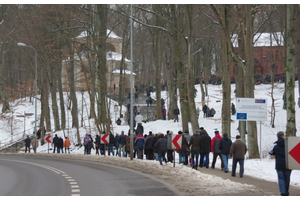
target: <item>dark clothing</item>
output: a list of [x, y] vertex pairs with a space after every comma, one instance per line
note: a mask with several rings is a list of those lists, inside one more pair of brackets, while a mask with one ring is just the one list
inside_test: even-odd
[[96, 135], [95, 141], [94, 144], [95, 142], [96, 154], [99, 155], [100, 141], [100, 136], [98, 135]]
[[125, 145], [126, 143], [126, 136], [123, 134], [122, 133], [119, 137], [119, 144], [121, 145]]
[[228, 155], [230, 154], [230, 148], [232, 144], [232, 141], [227, 137], [225, 137], [220, 141], [219, 146], [220, 151], [221, 149], [221, 154]]
[[280, 193], [283, 196], [287, 196], [289, 195], [290, 177], [292, 170], [286, 168], [285, 151], [285, 143], [283, 138], [278, 140], [274, 143], [274, 145], [269, 150], [269, 154], [274, 155], [275, 155], [275, 168], [277, 172], [278, 182]]
[[[211, 147], [211, 139], [209, 135], [205, 132], [201, 134], [200, 139], [201, 137], [200, 144], [200, 162], [199, 166], [202, 167], [204, 164], [207, 169], [209, 166], [209, 155]], [[204, 161], [204, 157], [205, 159], [205, 164]]]
[[219, 148], [219, 144], [222, 139], [222, 138], [219, 134], [218, 132], [215, 137], [214, 136], [211, 142], [211, 150], [213, 153], [213, 157], [212, 166], [210, 167], [214, 168], [215, 166], [216, 161], [218, 156], [220, 157], [221, 161], [221, 166], [222, 170], [224, 168], [224, 164], [223, 159], [221, 154], [221, 150]]
[[177, 121], [178, 123], [178, 114], [179, 116], [180, 112], [178, 108], [175, 108], [173, 112], [175, 118], [174, 122], [176, 122]]
[[155, 152], [166, 152], [167, 150], [167, 139], [164, 137], [160, 138], [159, 138], [154, 145]]
[[30, 137], [27, 137], [25, 140], [25, 154], [27, 152], [27, 148], [29, 153], [30, 153], [30, 149], [31, 141]]
[[192, 135], [189, 143], [189, 147], [192, 146], [191, 150], [195, 150], [200, 152], [201, 139], [200, 134], [197, 133], [193, 134], [193, 137]]
[[201, 133], [200, 140], [200, 153], [209, 153], [211, 148], [211, 138], [207, 133], [203, 133], [202, 135]]
[[57, 148], [57, 153], [60, 153], [61, 150], [63, 154], [63, 146], [64, 142], [62, 138], [60, 138], [58, 139]]
[[207, 117], [207, 113], [208, 109], [207, 105], [204, 105], [202, 109], [204, 114], [204, 117]]
[[116, 122], [118, 124], [116, 125], [121, 125], [121, 119], [119, 117]]
[[136, 131], [137, 134], [143, 134], [144, 133], [144, 129], [142, 125], [140, 124], [138, 124]]
[[115, 138], [113, 134], [109, 134], [109, 144], [111, 144], [115, 145]]
[[[195, 133], [194, 135], [193, 133], [193, 137], [192, 135], [189, 143], [189, 147], [192, 146], [191, 150], [192, 156], [191, 154], [193, 164], [193, 168], [197, 169], [200, 152], [201, 144], [201, 138], [199, 133]], [[195, 155], [196, 157], [196, 163], [195, 160]]]
[[181, 149], [177, 149], [177, 153], [180, 153], [185, 154], [187, 152], [188, 144], [186, 137], [182, 135], [182, 138]]
[[230, 148], [230, 156], [233, 156], [233, 158], [240, 158], [244, 159], [245, 153], [246, 155], [247, 149], [246, 144], [240, 140], [237, 140], [233, 143], [232, 144]]
[[30, 137], [27, 137], [25, 140], [25, 145], [26, 147], [30, 147], [31, 141]]
[[277, 140], [274, 144], [276, 145], [273, 148], [273, 152], [268, 151], [271, 155], [275, 155], [275, 168], [276, 170], [280, 170], [282, 171], [287, 170], [285, 162], [285, 148], [284, 139], [279, 139], [281, 140]]
[[58, 139], [57, 134], [53, 139], [52, 144], [53, 142], [54, 147], [53, 152], [54, 154], [57, 147], [59, 137]]
[[246, 144], [239, 139], [238, 139], [233, 143], [232, 144], [230, 148], [230, 156], [233, 156], [232, 171], [231, 175], [234, 176], [235, 176], [236, 166], [238, 162], [240, 166], [240, 171], [239, 173], [240, 177], [243, 177], [244, 169], [244, 157], [247, 151], [247, 149]]
[[147, 136], [147, 137], [145, 141], [145, 149], [146, 159], [151, 160], [153, 160], [153, 151], [154, 141], [154, 137], [151, 135]]
[[236, 111], [235, 106], [232, 102], [231, 107], [231, 109], [232, 115], [235, 115]]

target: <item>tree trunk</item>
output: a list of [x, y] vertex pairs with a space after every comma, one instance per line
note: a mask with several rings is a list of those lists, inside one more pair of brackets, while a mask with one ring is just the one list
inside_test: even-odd
[[230, 110], [231, 102], [231, 94], [230, 69], [231, 57], [230, 53], [229, 48], [228, 40], [226, 40], [226, 37], [230, 37], [230, 19], [231, 21], [230, 6], [232, 5], [225, 5], [223, 9], [224, 23], [224, 32], [222, 32], [222, 54], [223, 52], [222, 61], [222, 88], [223, 92], [222, 111], [222, 132], [224, 133], [228, 133], [229, 137], [231, 136], [231, 114]]
[[[243, 31], [244, 31], [244, 47], [245, 57], [244, 55], [245, 61], [246, 69], [244, 85], [245, 93], [245, 97], [250, 98], [254, 98], [254, 65], [253, 44], [253, 19], [252, 14], [253, 16], [252, 9], [253, 5], [243, 5], [243, 11], [244, 23], [245, 27]], [[257, 136], [257, 130], [256, 121], [247, 121], [248, 147], [249, 154], [249, 158], [259, 158], [259, 154]]]
[[180, 105], [181, 109], [182, 125], [182, 132], [189, 131], [188, 123], [189, 111], [187, 95], [188, 94], [187, 89], [187, 85], [186, 80], [187, 80], [185, 72], [185, 67], [184, 67], [182, 55], [181, 50], [182, 47], [181, 38], [178, 37], [179, 33], [177, 32], [180, 23], [181, 25], [182, 23], [182, 16], [179, 14], [181, 13], [179, 9], [181, 8], [179, 8], [174, 5], [170, 5], [171, 9], [172, 16], [175, 16], [172, 18], [174, 26], [177, 30], [173, 30], [173, 34], [172, 37], [174, 45], [175, 53], [175, 67], [177, 71], [177, 79], [179, 91]]
[[194, 92], [195, 94], [195, 79], [193, 71], [193, 61], [191, 49], [192, 42], [193, 22], [193, 9], [194, 5], [186, 5], [186, 17], [188, 26], [188, 32], [187, 45], [186, 43], [188, 55], [187, 66], [187, 83], [188, 99], [189, 113], [189, 117], [191, 124], [193, 133], [197, 130], [199, 130], [199, 126], [197, 117], [195, 101]]
[[99, 124], [101, 124], [101, 126], [106, 132], [110, 131], [110, 119], [107, 118], [106, 102], [107, 86], [107, 80], [106, 76], [107, 72], [106, 63], [106, 38], [107, 32], [106, 34], [107, 26], [107, 9], [108, 9], [106, 4], [98, 4], [97, 6], [98, 24], [99, 36], [97, 52], [98, 64], [98, 69], [97, 73], [98, 77], [98, 103], [97, 101], [98, 109], [98, 116]]
[[295, 57], [295, 38], [294, 17], [294, 5], [290, 4], [289, 3], [286, 7], [286, 40], [286, 66], [285, 70], [286, 74], [286, 90], [287, 112], [287, 116], [286, 135], [289, 136], [296, 136], [296, 132], [295, 111], [295, 97], [294, 93], [295, 83], [295, 70], [296, 66]]

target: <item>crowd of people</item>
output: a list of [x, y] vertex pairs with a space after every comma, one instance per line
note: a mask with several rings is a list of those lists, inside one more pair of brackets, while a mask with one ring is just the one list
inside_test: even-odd
[[[236, 141], [232, 142], [227, 133], [223, 133], [223, 136], [220, 135], [219, 131], [215, 130], [215, 137], [211, 138], [208, 134], [206, 130], [202, 127], [191, 136], [187, 130], [185, 133], [179, 130], [178, 134], [182, 136], [181, 148], [176, 150], [168, 148], [168, 140], [172, 139], [173, 131], [168, 131], [164, 134], [160, 132], [154, 134], [150, 130], [148, 134], [143, 134], [143, 127], [141, 123], [137, 123], [137, 127], [134, 131], [133, 148], [133, 158], [141, 159], [154, 160], [158, 161], [161, 166], [165, 161], [165, 163], [174, 161], [174, 156], [173, 151], [177, 152], [179, 159], [179, 164], [189, 165], [194, 169], [202, 168], [202, 167], [214, 169], [218, 156], [221, 161], [221, 168], [225, 173], [229, 173], [228, 164], [229, 158], [233, 157], [232, 170], [231, 175], [236, 176], [236, 167], [238, 163], [240, 167], [239, 176], [243, 178], [244, 170], [244, 157], [247, 151], [247, 147], [245, 143], [241, 141], [241, 137], [237, 134]], [[115, 136], [112, 132], [109, 132], [109, 144], [101, 143], [100, 137], [98, 134], [94, 140], [90, 134], [86, 134], [83, 140], [84, 150], [85, 154], [91, 154], [91, 149], [95, 149], [95, 154], [100, 155], [105, 155], [105, 150], [108, 150], [108, 156], [130, 157], [130, 129], [126, 135], [122, 130], [119, 136], [118, 132]], [[213, 158], [210, 167], [210, 152], [212, 152]], [[102, 134], [106, 134], [104, 131]]]
[[[191, 136], [187, 130], [185, 133], [179, 130], [178, 134], [182, 136], [182, 141], [180, 149], [175, 150], [178, 154], [179, 160], [179, 164], [187, 165], [189, 164], [195, 171], [199, 167], [209, 168], [209, 156], [211, 151], [213, 155], [211, 166], [214, 170], [217, 158], [218, 156], [221, 161], [221, 168], [225, 173], [229, 173], [228, 164], [229, 158], [232, 158], [232, 167], [231, 176], [236, 177], [236, 172], [237, 164], [239, 164], [239, 175], [242, 179], [244, 172], [244, 158], [248, 150], [246, 145], [241, 139], [240, 135], [236, 135], [236, 139], [233, 143], [226, 132], [221, 135], [218, 130], [214, 131], [215, 135], [212, 139], [203, 127], [200, 127], [199, 131], [197, 131]], [[144, 133], [142, 125], [138, 119], [137, 129], [133, 131], [134, 135], [134, 148], [132, 157], [140, 159], [154, 160], [158, 161], [161, 166], [163, 163], [172, 162], [175, 160], [173, 153], [174, 150], [168, 148], [168, 140], [172, 139], [172, 131], [167, 131], [166, 134], [159, 132], [155, 134], [151, 131], [147, 134], [142, 135]], [[268, 149], [269, 154], [274, 155], [276, 161], [275, 166], [278, 176], [278, 182], [281, 195], [285, 196], [289, 196], [289, 190], [291, 170], [286, 168], [285, 161], [285, 151], [284, 142], [285, 136], [284, 132], [281, 131], [277, 133], [278, 140]], [[120, 134], [115, 135], [111, 132], [109, 132], [109, 143], [107, 146], [108, 155], [123, 157], [130, 157], [130, 129], [126, 136], [123, 130]], [[91, 134], [87, 133], [83, 139], [84, 154], [91, 154], [91, 149], [94, 149], [96, 155], [105, 155], [106, 145], [102, 143], [99, 135], [96, 136], [94, 141]], [[52, 144], [53, 148], [53, 152], [64, 153], [63, 149], [70, 154], [70, 147], [71, 143], [67, 136], [64, 141], [55, 134]], [[39, 142], [34, 136], [33, 139], [28, 136], [24, 141], [25, 145], [25, 153], [30, 152], [31, 145], [35, 152]], [[102, 134], [106, 134], [104, 131]]]

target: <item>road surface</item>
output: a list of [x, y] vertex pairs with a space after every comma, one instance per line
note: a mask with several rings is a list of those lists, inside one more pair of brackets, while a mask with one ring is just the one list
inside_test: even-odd
[[162, 196], [169, 196], [180, 195], [172, 190], [164, 183], [151, 177], [136, 171], [95, 162], [86, 161], [55, 158], [31, 157], [19, 155], [19, 156], [0, 155], [0, 196], [75, 196]]

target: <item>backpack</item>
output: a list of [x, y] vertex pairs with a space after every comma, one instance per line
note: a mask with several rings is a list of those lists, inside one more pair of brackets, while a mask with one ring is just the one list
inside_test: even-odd
[[84, 145], [87, 145], [90, 140], [90, 137], [89, 136], [85, 136], [84, 139]]

